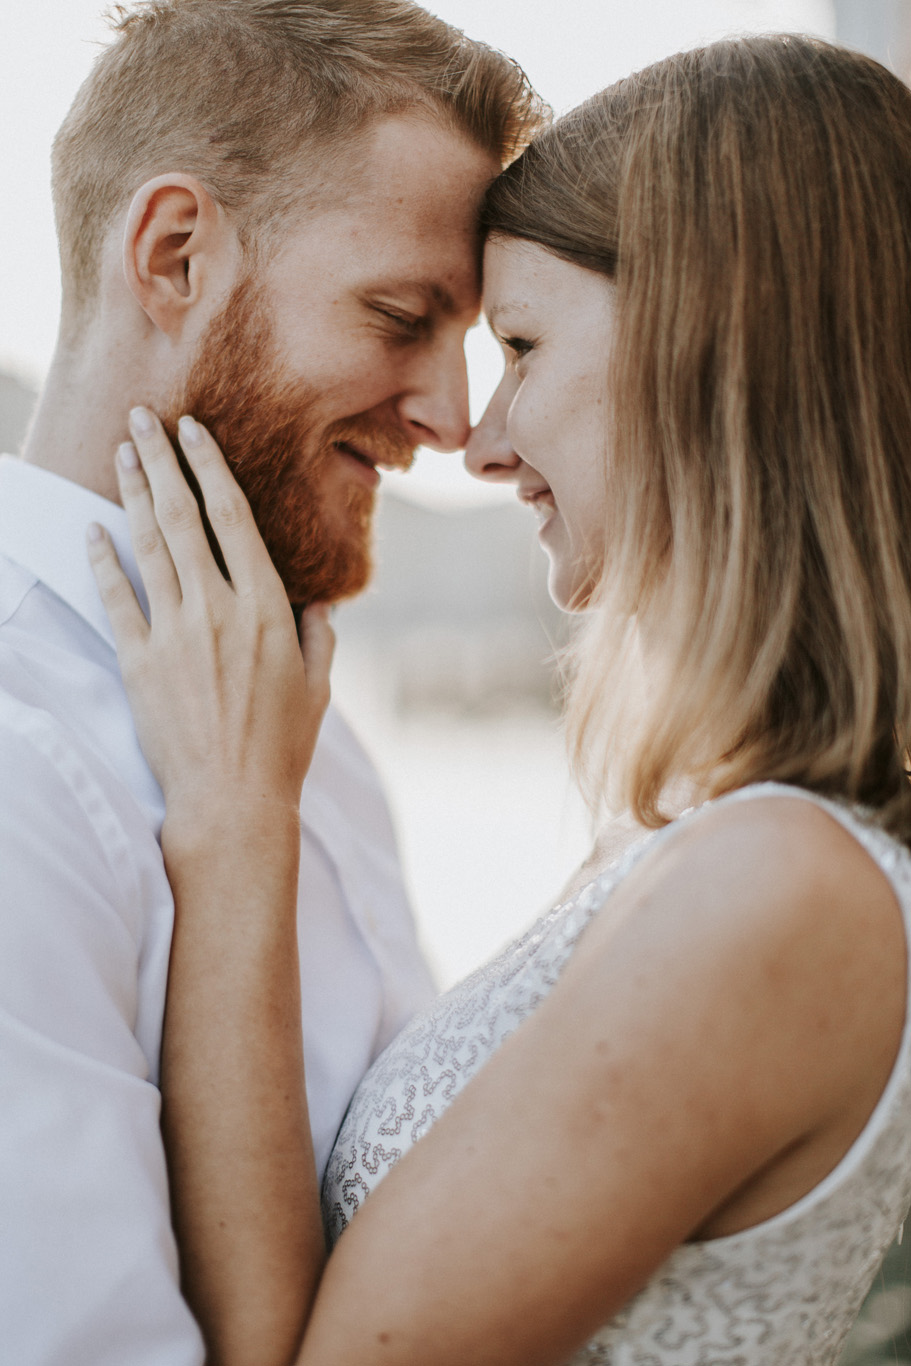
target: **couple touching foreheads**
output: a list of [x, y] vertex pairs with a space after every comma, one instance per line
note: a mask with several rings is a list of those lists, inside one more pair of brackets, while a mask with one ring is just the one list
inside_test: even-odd
[[[157, 0], [123, 13], [56, 139], [53, 172], [64, 287], [59, 347], [22, 460], [0, 463], [0, 738], [5, 772], [0, 1037], [3, 1082], [4, 1334], [16, 1363], [458, 1366], [750, 1366], [832, 1362], [911, 1201], [911, 1061], [906, 943], [911, 906], [911, 792], [905, 770], [911, 722], [911, 307], [911, 92], [873, 61], [808, 38], [741, 39], [670, 58], [604, 91], [553, 124], [517, 66], [404, 0]], [[417, 445], [465, 453], [471, 474], [509, 483], [538, 516], [554, 601], [579, 617], [565, 696], [569, 744], [594, 811], [622, 815], [630, 846], [613, 861], [595, 858], [574, 892], [498, 958], [437, 999], [417, 947], [381, 791], [369, 763], [328, 700], [333, 637], [325, 606], [365, 586], [378, 466], [407, 467]], [[503, 382], [471, 432], [462, 344], [480, 304], [507, 357]]]

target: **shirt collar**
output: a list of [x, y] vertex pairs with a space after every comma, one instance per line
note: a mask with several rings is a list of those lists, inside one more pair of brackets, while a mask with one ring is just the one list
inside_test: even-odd
[[90, 522], [99, 522], [110, 534], [121, 565], [133, 587], [144, 613], [149, 616], [148, 604], [131, 545], [126, 515], [122, 508], [95, 493], [56, 474], [12, 456], [4, 455], [0, 457], [0, 552], [31, 573], [88, 622], [111, 647], [115, 647], [114, 638], [94, 580], [86, 549], [86, 529]]

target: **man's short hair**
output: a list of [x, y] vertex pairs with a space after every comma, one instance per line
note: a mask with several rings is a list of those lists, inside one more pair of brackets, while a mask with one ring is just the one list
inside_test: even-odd
[[64, 318], [72, 328], [84, 320], [98, 294], [101, 248], [114, 216], [144, 181], [172, 170], [195, 175], [233, 217], [244, 247], [259, 243], [301, 197], [305, 180], [325, 181], [343, 143], [375, 117], [424, 105], [505, 164], [520, 152], [547, 114], [518, 65], [502, 54], [470, 38], [408, 0], [147, 0], [131, 7], [117, 6], [111, 20], [117, 36], [100, 54], [55, 138], [52, 177], [64, 292]]

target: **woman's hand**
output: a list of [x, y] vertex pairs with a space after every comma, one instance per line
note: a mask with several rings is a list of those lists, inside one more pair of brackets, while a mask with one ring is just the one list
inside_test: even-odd
[[169, 817], [179, 808], [198, 815], [214, 801], [292, 805], [295, 811], [328, 699], [333, 636], [324, 607], [307, 609], [299, 645], [291, 607], [243, 496], [212, 436], [189, 416], [180, 419], [180, 443], [202, 492], [207, 513], [231, 577], [226, 582], [209, 547], [195, 499], [160, 422], [144, 408], [130, 414], [134, 443], [125, 443], [117, 453], [118, 480], [141, 576], [148, 595], [151, 621], [147, 622], [107, 534], [99, 527], [90, 532], [90, 558], [115, 637], [119, 659], [142, 747], [165, 795]]
[[118, 450], [119, 484], [150, 609], [148, 623], [107, 536], [99, 527], [90, 538], [90, 558], [113, 631], [140, 741], [167, 799], [162, 845], [175, 911], [162, 1056], [162, 1131], [168, 1158], [172, 1214], [181, 1249], [181, 1286], [204, 1331], [210, 1366], [292, 1359], [325, 1256], [304, 1081], [297, 937], [300, 792], [327, 702], [333, 637], [324, 608], [305, 613], [301, 649], [289, 603], [244, 499], [212, 437], [192, 419], [181, 418], [180, 437], [231, 578], [226, 582], [209, 548], [197, 505], [160, 423], [142, 409], [130, 417], [134, 440]]

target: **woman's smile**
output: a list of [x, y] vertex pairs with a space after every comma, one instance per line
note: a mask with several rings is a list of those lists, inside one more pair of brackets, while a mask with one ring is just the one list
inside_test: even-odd
[[517, 491], [518, 500], [529, 507], [536, 515], [539, 525], [539, 532], [543, 530], [556, 512], [556, 505], [552, 490], [546, 486], [538, 488], [523, 489], [520, 485]]
[[527, 242], [493, 238], [485, 249], [484, 309], [507, 358], [503, 379], [466, 448], [466, 466], [477, 478], [515, 483], [519, 500], [537, 515], [540, 540], [550, 562], [549, 590], [556, 604], [568, 611], [584, 605], [600, 572], [607, 492], [606, 454], [610, 446], [605, 405], [613, 312], [614, 285], [603, 276], [563, 260], [543, 248]]

